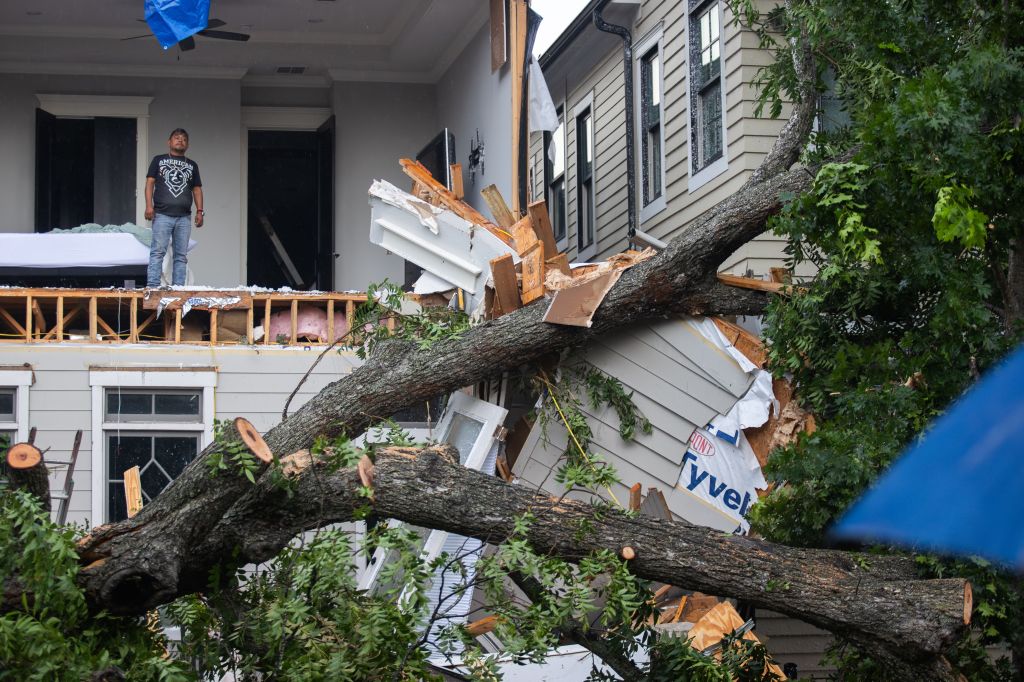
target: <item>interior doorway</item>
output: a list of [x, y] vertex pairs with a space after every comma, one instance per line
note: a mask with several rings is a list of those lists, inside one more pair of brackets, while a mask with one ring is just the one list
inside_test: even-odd
[[333, 116], [317, 131], [253, 130], [248, 131], [247, 204], [247, 277], [249, 285], [279, 288], [333, 290], [334, 233], [333, 178], [334, 134]]
[[120, 225], [135, 220], [136, 204], [136, 149], [137, 127], [135, 118], [109, 117], [58, 117], [42, 109], [37, 109], [36, 124], [36, 194], [35, 231], [42, 232], [55, 228], [70, 228], [89, 223]]

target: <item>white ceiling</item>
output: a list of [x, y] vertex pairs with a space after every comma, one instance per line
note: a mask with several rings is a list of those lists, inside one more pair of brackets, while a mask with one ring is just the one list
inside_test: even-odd
[[[197, 49], [184, 53], [175, 48], [164, 51], [152, 36], [123, 42], [126, 37], [149, 33], [147, 25], [138, 21], [143, 15], [143, 0], [1, 0], [0, 5], [0, 71], [35, 73], [137, 73], [141, 75], [234, 75], [245, 74], [248, 80], [269, 84], [295, 81], [360, 80], [435, 82], [488, 19], [488, 3], [481, 0], [211, 0], [210, 16], [227, 22], [220, 30], [250, 33], [251, 39], [245, 43], [196, 37]], [[280, 66], [306, 66], [302, 78], [276, 75]]]

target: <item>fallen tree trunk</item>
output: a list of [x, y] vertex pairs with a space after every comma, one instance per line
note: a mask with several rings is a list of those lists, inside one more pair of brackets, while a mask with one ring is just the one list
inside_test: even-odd
[[[598, 550], [632, 548], [631, 571], [643, 578], [746, 600], [754, 605], [788, 614], [848, 638], [902, 667], [939, 665], [942, 652], [963, 633], [971, 615], [971, 587], [964, 579], [910, 580], [905, 558], [863, 557], [842, 551], [791, 548], [680, 523], [613, 512], [596, 513], [590, 504], [551, 497], [459, 466], [451, 448], [440, 446], [423, 450], [392, 448], [378, 451], [375, 465], [372, 508], [377, 515], [499, 543], [511, 537], [516, 517], [531, 514], [528, 539], [537, 552], [576, 561]], [[354, 519], [368, 499], [357, 494], [362, 481], [356, 468], [331, 472], [326, 462], [303, 456], [307, 465], [297, 473], [291, 495], [265, 478], [252, 486], [180, 567], [186, 589], [199, 589], [207, 582], [210, 570], [231, 555], [240, 563], [263, 561], [274, 556], [301, 530]], [[159, 538], [150, 536], [135, 543], [159, 552]], [[588, 533], [577, 532], [585, 521]]]

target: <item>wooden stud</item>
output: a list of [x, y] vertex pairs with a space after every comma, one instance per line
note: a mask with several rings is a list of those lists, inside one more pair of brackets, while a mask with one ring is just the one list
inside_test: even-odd
[[270, 464], [274, 458], [271, 450], [263, 438], [251, 423], [246, 419], [242, 417], [236, 417], [234, 421], [234, 425], [242, 440], [252, 454], [266, 464]]
[[32, 468], [40, 464], [42, 460], [42, 454], [40, 450], [31, 443], [17, 443], [9, 447], [7, 454], [7, 463], [10, 468], [20, 470]]
[[331, 344], [335, 339], [335, 302], [333, 299], [329, 299], [327, 303], [327, 322], [328, 326], [326, 343]]
[[271, 298], [269, 297], [265, 300], [264, 317], [264, 324], [263, 322], [264, 330], [264, 345], [270, 345], [270, 329], [271, 307]]
[[137, 465], [123, 472], [123, 476], [127, 513], [129, 519], [142, 510], [143, 505], [142, 490], [140, 476], [140, 470]]
[[496, 185], [492, 184], [481, 190], [481, 195], [487, 204], [496, 223], [501, 227], [506, 229], [512, 227], [516, 222], [516, 217], [507, 205], [507, 204]]
[[[56, 329], [56, 338], [57, 342], [62, 342], [64, 335], [64, 326], [65, 322], [64, 315], [64, 296], [58, 296], [56, 306], [56, 318], [57, 316], [55, 331]], [[48, 333], [47, 338], [50, 337]]]
[[718, 273], [717, 277], [720, 282], [729, 286], [773, 293], [788, 294], [795, 291], [802, 293], [806, 292], [805, 288], [782, 283], [763, 280], [750, 277], [745, 277], [722, 273]]
[[89, 327], [89, 341], [94, 342], [98, 341], [97, 317], [98, 318], [97, 300], [96, 296], [90, 296], [88, 303]]
[[0, 316], [6, 321], [15, 329], [16, 333], [24, 337], [27, 333], [23, 326], [4, 308], [0, 308]]
[[461, 200], [464, 198], [464, 187], [462, 169], [461, 163], [455, 163], [450, 165], [449, 170], [451, 181], [451, 190], [454, 196]]
[[247, 345], [254, 345], [254, 314], [255, 302], [247, 309], [246, 328], [246, 341]]
[[527, 0], [510, 0], [509, 25], [509, 35], [511, 44], [509, 52], [511, 61], [510, 69], [512, 116], [512, 134], [511, 138], [512, 160], [511, 186], [513, 194], [511, 210], [518, 216], [520, 209], [519, 203], [520, 165], [520, 130], [524, 99], [528, 99], [528, 94], [523, 91], [525, 75], [524, 71], [527, 30]]
[[210, 345], [216, 345], [218, 342], [218, 315], [219, 311], [216, 309], [212, 309], [210, 313], [209, 341]]
[[291, 302], [290, 313], [290, 345], [296, 345], [298, 341], [297, 336], [298, 308], [298, 300], [294, 298]]
[[111, 341], [115, 340], [120, 341], [122, 340], [120, 334], [111, 327], [107, 322], [97, 315], [96, 318], [97, 323], [108, 335], [112, 337]]
[[505, 254], [490, 261], [490, 265], [495, 287], [495, 293], [503, 314], [510, 313], [520, 308], [522, 304], [521, 300], [514, 266], [511, 254]]
[[174, 311], [174, 340], [176, 344], [181, 344], [181, 332], [182, 312], [180, 308]]
[[550, 258], [559, 253], [550, 220], [545, 199], [529, 204], [527, 210], [527, 214], [531, 219], [531, 223], [536, 236], [544, 243], [546, 256]]
[[496, 469], [503, 480], [507, 482], [511, 482], [515, 479], [508, 465], [504, 455], [497, 457], [496, 462]]
[[138, 317], [138, 298], [132, 296], [129, 300], [129, 312], [130, 324], [129, 343], [139, 343]]
[[34, 297], [30, 295], [25, 298], [25, 340], [30, 343], [33, 339], [33, 322], [32, 305], [34, 301]]
[[153, 311], [141, 324], [137, 326], [137, 339], [141, 342], [141, 336], [144, 330], [156, 319], [157, 315], [156, 311]]
[[544, 250], [543, 244], [537, 240], [529, 251], [522, 256], [522, 303], [526, 305], [544, 296], [545, 267]]
[[642, 500], [642, 487], [641, 483], [637, 482], [630, 488], [629, 505], [629, 511], [639, 511]]

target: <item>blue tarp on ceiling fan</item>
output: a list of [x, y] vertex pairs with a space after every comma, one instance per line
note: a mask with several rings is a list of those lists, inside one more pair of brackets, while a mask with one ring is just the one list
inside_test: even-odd
[[145, 20], [164, 49], [168, 48], [206, 28], [209, 18], [210, 0], [145, 0]]

